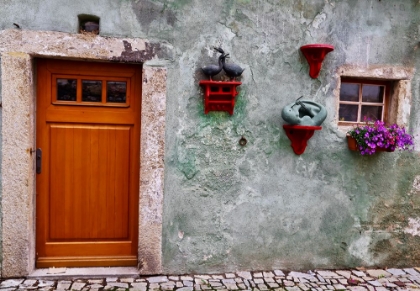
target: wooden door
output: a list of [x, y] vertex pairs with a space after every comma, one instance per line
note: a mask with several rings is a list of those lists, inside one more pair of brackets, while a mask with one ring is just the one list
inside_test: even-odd
[[120, 266], [137, 265], [139, 173], [139, 166], [141, 94], [141, 66], [124, 64], [80, 62], [40, 59], [37, 62], [37, 148], [42, 152], [41, 165], [37, 164], [36, 233], [36, 266], [40, 268], [52, 266]]

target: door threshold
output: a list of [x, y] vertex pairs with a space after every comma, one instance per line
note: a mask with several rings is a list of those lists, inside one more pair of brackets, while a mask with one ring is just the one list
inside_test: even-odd
[[139, 270], [135, 267], [83, 267], [79, 268], [49, 268], [35, 269], [32, 273], [28, 275], [28, 278], [46, 279], [50, 279], [79, 278], [94, 278], [117, 277], [139, 277]]

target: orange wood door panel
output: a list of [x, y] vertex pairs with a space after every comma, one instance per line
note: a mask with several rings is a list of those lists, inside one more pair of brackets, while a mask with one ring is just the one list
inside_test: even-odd
[[98, 63], [90, 64], [80, 62], [45, 60], [38, 60], [37, 99], [37, 148], [42, 149], [42, 166], [41, 173], [37, 174], [37, 246], [37, 267], [60, 266], [120, 266], [137, 264], [139, 171], [139, 153], [141, 97], [141, 67], [127, 65]]

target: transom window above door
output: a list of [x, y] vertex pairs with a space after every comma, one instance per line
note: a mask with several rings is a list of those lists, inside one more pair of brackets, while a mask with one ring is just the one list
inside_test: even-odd
[[53, 74], [52, 79], [53, 86], [52, 103], [56, 105], [78, 105], [101, 106], [124, 107], [129, 107], [130, 95], [127, 93], [130, 92], [130, 78], [114, 77], [102, 77], [66, 75]]
[[382, 82], [360, 79], [354, 79], [342, 78], [341, 81], [339, 107], [339, 124], [347, 124], [364, 122], [365, 118], [372, 120], [379, 120], [386, 121], [387, 115], [387, 108], [389, 101], [389, 88], [390, 86], [388, 82]]

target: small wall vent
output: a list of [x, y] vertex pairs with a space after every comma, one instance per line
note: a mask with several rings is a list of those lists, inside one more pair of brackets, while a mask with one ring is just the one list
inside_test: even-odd
[[85, 14], [80, 14], [78, 15], [79, 27], [79, 32], [82, 33], [86, 33], [99, 34], [100, 28], [100, 19], [98, 16]]

